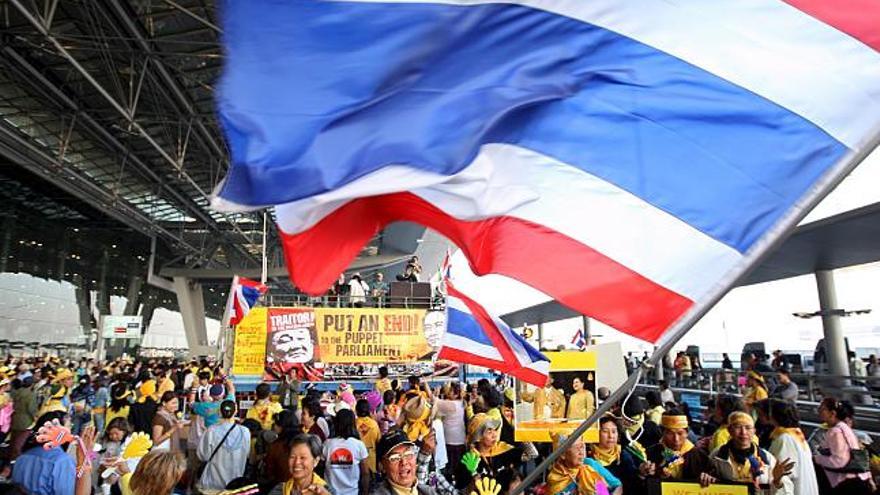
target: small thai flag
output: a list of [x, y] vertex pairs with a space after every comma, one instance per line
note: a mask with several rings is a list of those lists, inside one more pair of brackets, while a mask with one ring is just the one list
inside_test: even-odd
[[226, 311], [229, 316], [229, 326], [236, 326], [256, 304], [259, 298], [268, 291], [268, 287], [264, 284], [242, 277], [234, 276]]
[[550, 364], [549, 359], [514, 332], [501, 320], [488, 314], [483, 307], [454, 288], [447, 279], [447, 330], [443, 339], [443, 345], [438, 354], [438, 358], [486, 367], [508, 374], [539, 387], [543, 387], [548, 380]]
[[582, 330], [578, 329], [578, 330], [574, 336], [571, 343], [579, 349], [582, 350], [586, 348], [588, 344], [585, 339]]

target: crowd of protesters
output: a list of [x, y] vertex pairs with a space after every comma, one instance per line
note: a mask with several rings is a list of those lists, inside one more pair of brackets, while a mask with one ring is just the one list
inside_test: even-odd
[[[257, 493], [287, 495], [431, 495], [509, 495], [550, 452], [550, 445], [516, 441], [513, 391], [506, 378], [469, 384], [448, 382], [433, 389], [416, 376], [394, 380], [383, 367], [371, 390], [358, 394], [344, 382], [325, 392], [285, 379], [272, 386], [260, 383], [246, 412], [239, 411], [235, 387], [220, 367], [207, 360], [186, 362], [159, 361], [65, 362], [55, 359], [8, 360], [0, 370], [0, 428], [8, 445], [1, 456], [2, 489], [10, 493], [77, 494]], [[598, 442], [586, 445], [580, 438], [557, 458], [530, 492], [548, 495], [576, 495], [642, 493], [658, 481], [681, 480], [704, 484], [736, 483], [752, 485], [754, 494], [872, 494], [871, 454], [852, 429], [853, 408], [848, 402], [826, 399], [818, 409], [824, 425], [807, 438], [801, 430], [796, 406], [784, 397], [720, 395], [711, 400], [706, 417], [696, 418], [667, 386], [617, 404], [598, 423]], [[55, 423], [67, 426], [76, 437], [60, 434], [53, 445]], [[552, 434], [554, 449], [567, 439], [565, 435]]]

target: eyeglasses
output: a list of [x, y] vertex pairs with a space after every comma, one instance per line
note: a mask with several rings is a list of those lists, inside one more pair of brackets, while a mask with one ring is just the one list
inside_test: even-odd
[[404, 460], [410, 461], [416, 458], [417, 452], [415, 448], [412, 448], [402, 453], [392, 454], [386, 457], [387, 461], [393, 464], [397, 464]]

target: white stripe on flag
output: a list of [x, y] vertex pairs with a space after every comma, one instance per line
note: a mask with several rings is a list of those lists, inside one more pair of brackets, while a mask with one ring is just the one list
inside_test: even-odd
[[345, 0], [372, 3], [430, 3], [460, 5], [497, 4], [518, 4], [584, 21], [616, 32], [679, 58], [768, 99], [807, 119], [850, 148], [858, 149], [872, 133], [880, 110], [880, 56], [870, 48], [847, 35], [778, 0], [626, 0], [431, 0]]
[[501, 361], [504, 360], [496, 347], [486, 345], [456, 334], [447, 331], [444, 336], [443, 341], [444, 346], [484, 357], [485, 358]]
[[[574, 239], [664, 287], [692, 300], [699, 298], [726, 272], [742, 258], [734, 249], [706, 235], [670, 214], [618, 187], [581, 170], [531, 150], [508, 144], [484, 145], [473, 163], [451, 178], [440, 175], [447, 183], [411, 191], [454, 217], [465, 220], [478, 220], [506, 214], [547, 227]], [[342, 197], [369, 196], [374, 185], [400, 190], [405, 179], [391, 179], [384, 169], [335, 190], [333, 196]], [[284, 205], [278, 209], [278, 225], [287, 233], [298, 232], [311, 225], [302, 221], [312, 215], [315, 202], [308, 200]]]

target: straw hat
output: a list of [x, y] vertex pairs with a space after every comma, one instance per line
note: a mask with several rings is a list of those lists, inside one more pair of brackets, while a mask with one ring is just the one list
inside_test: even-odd
[[403, 410], [406, 420], [411, 421], [417, 421], [426, 419], [431, 410], [423, 397], [419, 395], [411, 398], [407, 400], [403, 407]]

